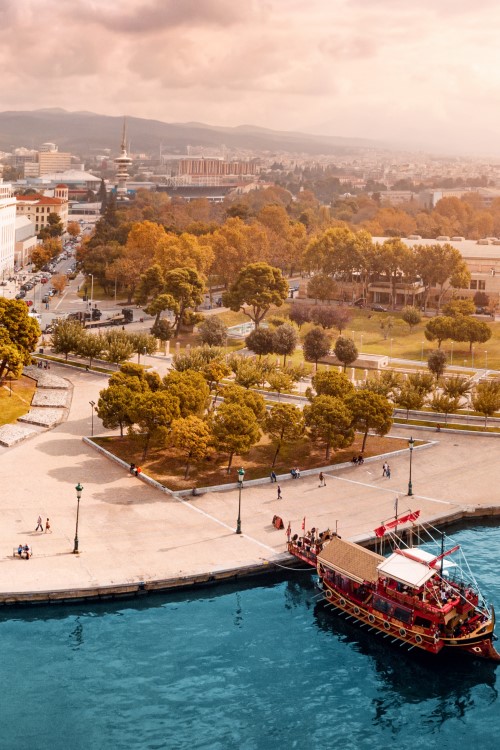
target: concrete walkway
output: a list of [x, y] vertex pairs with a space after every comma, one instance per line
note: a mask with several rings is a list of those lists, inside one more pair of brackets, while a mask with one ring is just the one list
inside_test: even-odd
[[[407, 497], [409, 455], [395, 457], [391, 463], [391, 479], [382, 478], [382, 461], [349, 468], [327, 477], [327, 487], [319, 488], [316, 476], [282, 483], [283, 500], [277, 501], [275, 484], [242, 489], [242, 536], [234, 534], [238, 509], [238, 491], [211, 493], [184, 501], [159, 493], [83, 444], [81, 437], [90, 434], [91, 400], [96, 401], [105, 382], [93, 374], [60, 368], [62, 377], [70, 378], [75, 388], [68, 421], [13, 448], [0, 450], [0, 465], [2, 480], [0, 539], [0, 594], [99, 587], [142, 581], [188, 577], [281, 560], [285, 549], [286, 534], [270, 525], [274, 514], [281, 515], [286, 525], [290, 520], [293, 532], [299, 532], [304, 515], [307, 527], [334, 528], [337, 520], [340, 535], [353, 539], [368, 535], [383, 520], [393, 515], [395, 495], [400, 495], [399, 512], [411, 506]], [[499, 506], [500, 469], [496, 442], [483, 437], [441, 434], [437, 446], [413, 454], [413, 488], [412, 509], [420, 508], [424, 520], [454, 513], [466, 506]], [[84, 487], [80, 508], [79, 540], [81, 555], [72, 554], [77, 504], [74, 486], [80, 481]], [[28, 561], [12, 557], [12, 549], [27, 542], [33, 547], [34, 557]], [[52, 534], [35, 533], [37, 515], [50, 518]], [[406, 431], [395, 429], [392, 434], [408, 437]], [[95, 418], [95, 433], [102, 428]]]

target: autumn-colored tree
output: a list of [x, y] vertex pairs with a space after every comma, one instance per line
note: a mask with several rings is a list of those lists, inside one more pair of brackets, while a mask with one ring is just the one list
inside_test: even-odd
[[258, 423], [253, 411], [249, 408], [240, 404], [223, 402], [212, 417], [211, 427], [217, 449], [229, 455], [227, 470], [229, 475], [234, 454], [245, 454], [260, 440], [261, 435]]
[[80, 226], [77, 221], [71, 221], [69, 222], [68, 222], [66, 231], [71, 237], [75, 238], [79, 236], [81, 231]]
[[68, 283], [68, 277], [64, 274], [55, 274], [51, 279], [51, 285], [56, 291], [61, 296], [66, 287]]
[[459, 399], [451, 397], [444, 393], [441, 394], [435, 393], [432, 399], [429, 403], [429, 405], [432, 411], [445, 414], [445, 426], [447, 423], [447, 418], [450, 413], [454, 413], [459, 407]]
[[262, 395], [252, 390], [249, 390], [236, 384], [231, 384], [224, 387], [223, 392], [224, 403], [239, 404], [248, 408], [252, 411], [259, 424], [262, 423], [266, 415], [266, 403]]
[[337, 291], [337, 285], [332, 277], [323, 273], [316, 273], [307, 284], [307, 296], [312, 299], [323, 301], [330, 301], [334, 299]]
[[180, 416], [185, 417], [192, 415], [201, 416], [207, 407], [209, 395], [209, 387], [202, 373], [191, 370], [186, 370], [182, 372], [172, 370], [162, 379], [162, 389], [176, 398], [179, 404]]
[[485, 381], [478, 384], [472, 399], [472, 404], [475, 411], [485, 416], [485, 428], [487, 425], [487, 419], [495, 414], [500, 408], [500, 381], [497, 380], [493, 381]]
[[[19, 353], [23, 365], [28, 365], [31, 361], [31, 354], [34, 350], [41, 332], [37, 320], [29, 316], [28, 309], [23, 300], [9, 300], [5, 298], [0, 298], [0, 329], [2, 333], [2, 341], [4, 346], [13, 346]], [[5, 362], [0, 359], [0, 377], [3, 377], [8, 367], [9, 360], [14, 368], [15, 358], [13, 354], [9, 354]]]
[[408, 422], [409, 410], [418, 410], [422, 408], [424, 401], [424, 394], [410, 383], [407, 380], [397, 394], [396, 401], [397, 406], [406, 410], [406, 418]]
[[314, 395], [327, 395], [345, 400], [350, 395], [354, 392], [354, 386], [344, 373], [339, 373], [332, 370], [324, 370], [316, 373], [312, 379], [312, 384], [315, 394], [310, 388], [305, 392], [309, 400], [313, 400]]
[[83, 338], [85, 334], [84, 330], [78, 321], [68, 320], [61, 320], [54, 326], [54, 330], [52, 336], [53, 349], [55, 353], [61, 353], [65, 355], [67, 361], [69, 353], [78, 353]]

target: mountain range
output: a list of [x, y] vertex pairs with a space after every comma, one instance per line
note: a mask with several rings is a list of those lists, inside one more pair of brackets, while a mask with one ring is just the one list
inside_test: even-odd
[[[220, 148], [223, 144], [231, 149], [239, 149], [259, 153], [301, 153], [313, 156], [339, 154], [367, 148], [385, 148], [379, 143], [365, 139], [315, 135], [297, 132], [279, 131], [248, 125], [233, 127], [218, 127], [196, 122], [182, 123], [172, 123], [127, 116], [127, 141], [135, 153], [146, 153], [156, 157], [159, 153], [186, 154], [188, 145], [209, 148]], [[84, 111], [71, 112], [59, 108], [28, 111], [0, 111], [0, 150], [9, 151], [17, 147], [38, 148], [43, 142], [55, 142], [60, 150], [85, 155], [107, 147], [114, 153], [118, 152], [122, 136], [123, 118]]]

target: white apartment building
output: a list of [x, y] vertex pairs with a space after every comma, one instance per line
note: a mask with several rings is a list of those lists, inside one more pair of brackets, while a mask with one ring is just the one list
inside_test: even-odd
[[13, 195], [12, 186], [0, 179], [0, 273], [2, 277], [14, 270], [15, 231], [16, 211], [16, 200]]

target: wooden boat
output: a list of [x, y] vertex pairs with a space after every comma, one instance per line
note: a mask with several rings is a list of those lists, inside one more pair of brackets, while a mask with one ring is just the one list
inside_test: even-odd
[[[345, 613], [360, 624], [410, 649], [416, 648], [435, 655], [444, 651], [461, 653], [500, 662], [500, 655], [493, 646], [495, 619], [494, 607], [488, 608], [470, 572], [447, 558], [461, 549], [458, 545], [446, 551], [442, 541], [440, 553], [436, 555], [424, 548], [405, 546], [396, 530], [406, 523], [411, 531], [420, 512], [416, 511], [390, 521], [375, 531], [376, 536], [384, 537], [387, 531], [395, 527], [396, 533], [393, 537], [396, 545], [387, 557], [327, 532], [300, 537], [294, 536], [288, 543], [288, 549], [291, 554], [316, 568], [326, 605], [338, 612]], [[406, 537], [412, 539], [412, 533], [406, 533]]]

